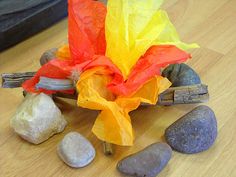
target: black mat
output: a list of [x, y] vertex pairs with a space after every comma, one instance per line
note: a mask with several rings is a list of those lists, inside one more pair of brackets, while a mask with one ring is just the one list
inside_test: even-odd
[[57, 22], [63, 18], [67, 16], [67, 0], [0, 0], [0, 51], [1, 51], [20, 42], [21, 41], [33, 35]]

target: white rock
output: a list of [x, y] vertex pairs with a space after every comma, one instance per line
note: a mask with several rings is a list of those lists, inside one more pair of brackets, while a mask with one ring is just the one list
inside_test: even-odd
[[95, 150], [91, 143], [84, 137], [78, 133], [76, 132], [69, 132], [58, 145], [57, 150], [60, 157], [66, 164], [72, 167], [76, 168], [83, 167], [91, 163], [95, 156]]
[[15, 131], [17, 133], [24, 139], [32, 143], [37, 144], [41, 143], [46, 140], [50, 137], [55, 134], [63, 131], [67, 123], [60, 111], [53, 101], [51, 97], [45, 94], [41, 93], [42, 94], [28, 94], [24, 100], [18, 108], [15, 114], [11, 120], [11, 125]]

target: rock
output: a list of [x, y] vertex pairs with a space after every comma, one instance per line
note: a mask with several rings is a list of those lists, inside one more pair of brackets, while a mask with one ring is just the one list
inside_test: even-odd
[[172, 83], [172, 87], [185, 86], [199, 84], [201, 84], [201, 82], [200, 78], [196, 72], [190, 67], [187, 65], [183, 63], [181, 64], [172, 64], [167, 67], [167, 69], [166, 67], [162, 73], [163, 78], [164, 77], [167, 77], [170, 81]]
[[18, 108], [15, 114], [11, 120], [11, 125], [15, 131], [17, 133], [24, 139], [32, 143], [37, 144], [41, 143], [46, 140], [50, 137], [55, 134], [63, 131], [67, 123], [60, 111], [53, 101], [51, 97], [45, 94], [41, 93], [42, 94], [27, 94], [24, 100]]
[[117, 167], [118, 170], [123, 173], [127, 175], [135, 176], [140, 177], [156, 177], [156, 175], [160, 173], [160, 172], [167, 164], [171, 157], [172, 153], [172, 151], [170, 147], [165, 143], [155, 143], [136, 153], [127, 157], [122, 160], [118, 162]]
[[107, 1], [109, 0], [99, 0], [106, 5], [107, 5]]
[[83, 167], [87, 165], [92, 162], [92, 161], [95, 157], [95, 150], [91, 143], [84, 137], [78, 133], [76, 132], [69, 132], [58, 145], [57, 150], [59, 157], [68, 165], [75, 168]]
[[58, 49], [57, 48], [53, 48], [51, 49], [50, 49], [43, 53], [40, 59], [40, 62], [41, 66], [45, 64], [56, 57], [56, 53]]
[[217, 136], [217, 123], [214, 112], [207, 106], [199, 106], [193, 110], [185, 115], [181, 118], [168, 127], [165, 132], [165, 137], [168, 144], [174, 149], [180, 152], [192, 154], [193, 153], [197, 153], [206, 150], [211, 147], [215, 140]]

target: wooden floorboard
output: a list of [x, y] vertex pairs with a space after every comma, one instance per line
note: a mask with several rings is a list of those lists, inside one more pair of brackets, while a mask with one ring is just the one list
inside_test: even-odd
[[[108, 157], [103, 155], [101, 142], [90, 132], [98, 112], [76, 107], [76, 101], [63, 100], [59, 99], [56, 101], [68, 121], [68, 125], [63, 133], [54, 136], [47, 141], [39, 145], [33, 145], [28, 143], [17, 136], [10, 127], [10, 119], [23, 98], [21, 89], [4, 89], [0, 88], [0, 177], [16, 176], [19, 177], [49, 176], [78, 177], [121, 177], [122, 175], [117, 172], [116, 167], [117, 161], [124, 157], [141, 149], [152, 143], [160, 141], [164, 141], [163, 136], [166, 127], [183, 115], [195, 107], [197, 105], [180, 105], [168, 107], [153, 106], [147, 107], [141, 107], [137, 110], [131, 113], [133, 125], [136, 136], [134, 146], [130, 147], [116, 147], [114, 156]], [[236, 0], [166, 0], [163, 6], [168, 12], [171, 19], [175, 25], [182, 39], [188, 42], [198, 42], [202, 48], [191, 51], [192, 57], [187, 63], [195, 69], [199, 74], [203, 83], [209, 85], [210, 101], [206, 104], [214, 110], [217, 117], [219, 134], [215, 143], [209, 150], [198, 154], [187, 155], [175, 152], [167, 167], [157, 176], [165, 177], [236, 177], [236, 82]], [[0, 73], [6, 72], [8, 73], [12, 72], [35, 71], [39, 68], [39, 57], [46, 50], [53, 47], [57, 47], [67, 42], [67, 20], [64, 20], [48, 29], [5, 51], [0, 54]], [[64, 136], [69, 131], [78, 131], [90, 140], [95, 147], [97, 155], [94, 161], [87, 167], [80, 169], [73, 169], [65, 165], [58, 157], [56, 151], [56, 146]]]

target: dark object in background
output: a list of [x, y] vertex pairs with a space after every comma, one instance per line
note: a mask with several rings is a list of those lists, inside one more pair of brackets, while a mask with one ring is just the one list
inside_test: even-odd
[[0, 3], [0, 51], [5, 49], [16, 44], [25, 39], [50, 26], [56, 22], [67, 16], [67, 0], [9, 0], [1, 0]]
[[172, 87], [185, 86], [192, 85], [201, 84], [201, 82], [200, 78], [196, 72], [189, 66], [183, 63], [181, 64], [172, 64], [167, 67], [167, 69], [166, 67], [162, 73], [162, 76], [167, 77], [170, 81], [172, 83]]

